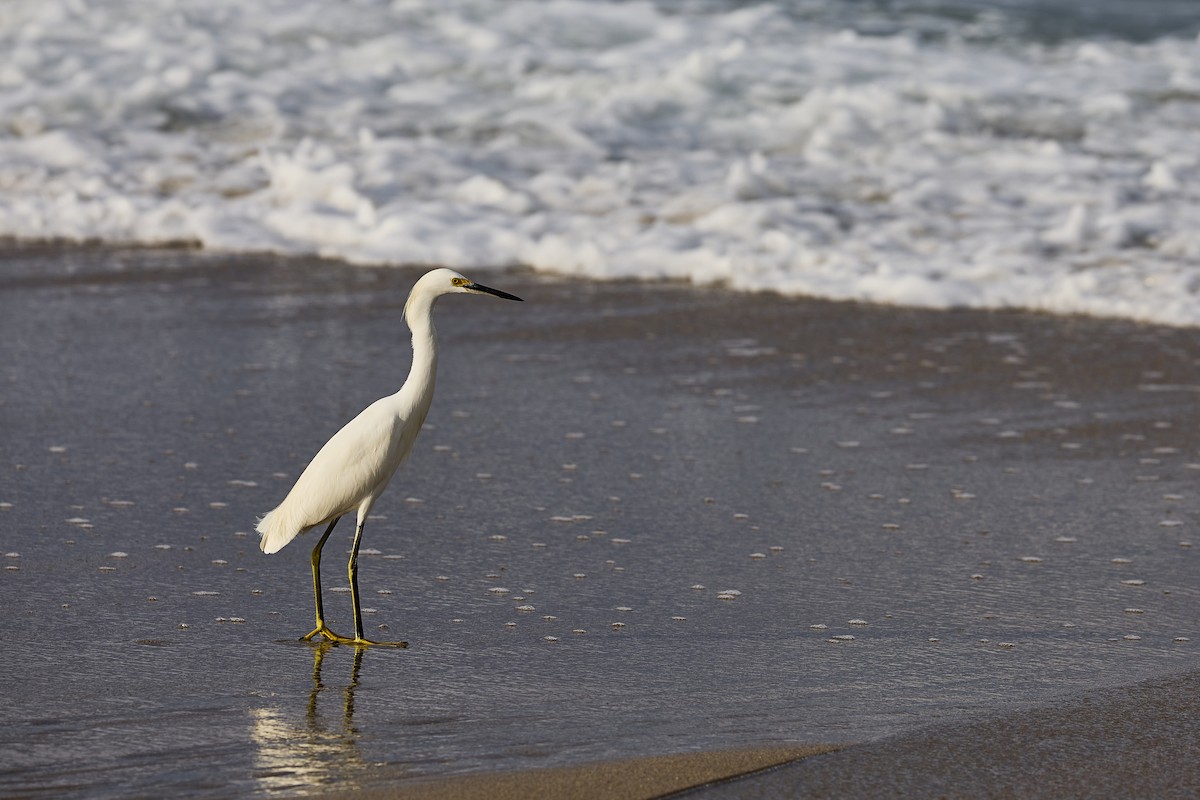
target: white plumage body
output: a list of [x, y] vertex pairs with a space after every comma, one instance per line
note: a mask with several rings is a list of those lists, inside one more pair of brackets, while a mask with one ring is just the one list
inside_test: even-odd
[[436, 381], [437, 343], [432, 321], [432, 304], [438, 295], [422, 290], [441, 272], [458, 275], [448, 270], [435, 270], [418, 281], [405, 308], [405, 316], [412, 331], [413, 361], [408, 378], [397, 393], [377, 400], [339, 430], [317, 453], [282, 503], [259, 521], [257, 529], [261, 535], [260, 546], [265, 553], [275, 553], [301, 533], [355, 510], [360, 524], [411, 450], [431, 405]]
[[264, 553], [276, 553], [298, 535], [350, 512], [364, 518], [377, 498], [382, 494], [396, 471], [410, 453], [428, 411], [433, 394], [431, 382], [426, 398], [415, 398], [424, 402], [406, 403], [402, 393], [382, 398], [369, 406], [337, 432], [321, 449], [303, 472], [283, 502], [262, 518], [257, 528], [262, 537], [260, 545]]

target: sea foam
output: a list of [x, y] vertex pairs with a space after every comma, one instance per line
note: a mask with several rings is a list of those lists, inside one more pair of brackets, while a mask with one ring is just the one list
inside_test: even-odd
[[437, 264], [476, 270], [519, 266], [590, 278], [679, 279], [737, 289], [933, 307], [1013, 307], [1124, 317], [1173, 324], [1200, 325], [1200, 50], [1193, 30], [1126, 40], [1097, 34], [1038, 39], [996, 12], [897, 15], [831, 0], [807, 3], [489, 2], [314, 2], [12, 0], [0, 17], [0, 236], [148, 244], [187, 241], [220, 251], [324, 255], [364, 265]]

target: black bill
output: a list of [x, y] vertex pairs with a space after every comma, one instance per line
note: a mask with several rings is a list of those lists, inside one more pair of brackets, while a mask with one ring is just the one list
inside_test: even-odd
[[493, 295], [505, 299], [516, 301], [523, 301], [521, 298], [509, 293], [473, 282], [464, 287], [472, 291], [476, 291]]

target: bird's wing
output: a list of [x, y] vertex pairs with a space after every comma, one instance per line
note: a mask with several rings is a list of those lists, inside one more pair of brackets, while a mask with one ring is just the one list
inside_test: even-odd
[[349, 422], [324, 445], [308, 465], [283, 503], [292, 506], [294, 517], [304, 530], [353, 510], [369, 495], [375, 494], [381, 482], [384, 486], [401, 461], [396, 454], [397, 433], [401, 421], [380, 401], [370, 406]]

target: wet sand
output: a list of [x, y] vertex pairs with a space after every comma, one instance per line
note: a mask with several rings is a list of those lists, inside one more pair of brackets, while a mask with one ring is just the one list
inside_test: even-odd
[[479, 774], [446, 779], [411, 783], [400, 788], [329, 794], [326, 799], [360, 797], [368, 800], [508, 800], [533, 797], [574, 798], [581, 800], [629, 800], [654, 798], [757, 773], [813, 755], [829, 752], [834, 748], [819, 746], [784, 747], [678, 754], [586, 764], [553, 769]]
[[566, 797], [594, 800], [671, 796], [761, 798], [928, 797], [955, 798], [1056, 798], [1123, 797], [1186, 798], [1200, 795], [1200, 671], [1135, 685], [1070, 695], [1042, 707], [974, 723], [934, 726], [875, 742], [841, 748], [805, 747], [685, 754], [540, 771], [478, 775], [371, 792], [368, 798], [407, 800], [542, 797]]
[[901, 797], [990, 798], [1192, 798], [1200, 794], [1200, 671], [1125, 687], [1089, 692], [1063, 698], [1046, 706], [977, 723], [937, 726], [796, 763], [722, 786], [687, 793], [688, 797], [788, 798]]
[[[0, 264], [0, 316], [4, 321], [0, 515], [4, 546], [0, 601], [10, 611], [1, 742], [0, 794], [77, 797], [306, 795], [358, 791], [394, 793], [585, 785], [602, 793], [611, 776], [633, 776], [649, 797], [754, 767], [813, 746], [845, 748], [700, 792], [716, 796], [979, 795], [969, 769], [1013, 778], [1013, 794], [1033, 796], [1084, 762], [1111, 765], [1114, 785], [1136, 791], [1143, 755], [1165, 779], [1191, 780], [1187, 722], [1170, 711], [1194, 696], [1200, 579], [1193, 544], [1200, 461], [1200, 351], [1194, 331], [1017, 313], [935, 312], [741, 295], [669, 284], [581, 284], [524, 274], [475, 276], [527, 299], [522, 305], [449, 297], [436, 317], [444, 348], [437, 399], [416, 451], [368, 522], [361, 578], [370, 632], [411, 642], [407, 651], [314, 648], [294, 641], [311, 627], [307, 539], [266, 558], [251, 533], [254, 518], [276, 504], [319, 444], [366, 403], [399, 387], [409, 358], [400, 311], [417, 270], [365, 270], [317, 260], [225, 257], [205, 252], [11, 247]], [[349, 531], [326, 547], [327, 607], [335, 629], [348, 622], [342, 560]]]
[[833, 798], [856, 797], [1023, 798], [1085, 798], [1102, 797], [1191, 798], [1200, 793], [1200, 671], [1140, 684], [1067, 696], [1042, 707], [974, 723], [934, 726], [874, 742], [840, 748], [817, 746], [695, 753], [510, 773], [492, 773], [406, 785], [400, 788], [348, 794], [332, 793], [327, 798], [362, 796], [374, 799], [417, 800], [548, 797], [606, 800], [676, 796], [703, 798]]

